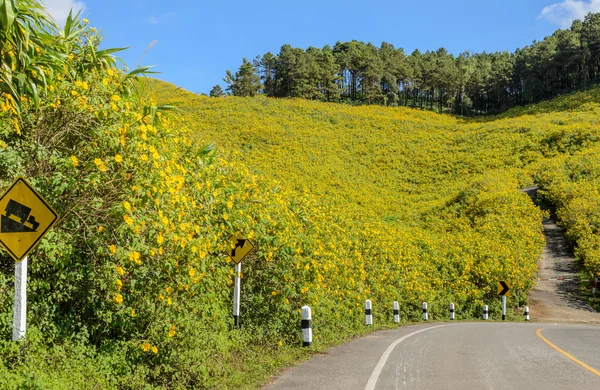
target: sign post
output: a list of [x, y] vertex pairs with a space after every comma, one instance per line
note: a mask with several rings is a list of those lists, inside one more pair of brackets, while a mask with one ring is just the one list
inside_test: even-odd
[[13, 319], [13, 328], [12, 341], [18, 341], [24, 337], [26, 332], [26, 304], [27, 306], [26, 291], [27, 265], [28, 260], [26, 256], [21, 262], [15, 262], [15, 287]]
[[228, 255], [235, 264], [234, 294], [233, 301], [233, 307], [234, 327], [239, 328], [240, 303], [241, 283], [241, 262], [252, 250], [254, 246], [250, 241], [244, 238], [233, 235], [229, 238], [231, 250]]
[[240, 278], [241, 270], [241, 262], [235, 265], [235, 274], [234, 297], [233, 305], [234, 327], [239, 329], [239, 317], [240, 297], [240, 293], [241, 287], [240, 282], [241, 282]]
[[501, 282], [498, 282], [498, 293], [502, 298], [502, 320], [504, 321], [506, 318], [506, 296], [509, 295], [510, 286], [507, 282], [503, 281], [499, 281]]
[[15, 261], [15, 288], [13, 318], [13, 330], [12, 337], [13, 341], [21, 340], [26, 334], [26, 289], [28, 260], [27, 256], [58, 219], [58, 215], [24, 178], [18, 178], [0, 198], [0, 244]]

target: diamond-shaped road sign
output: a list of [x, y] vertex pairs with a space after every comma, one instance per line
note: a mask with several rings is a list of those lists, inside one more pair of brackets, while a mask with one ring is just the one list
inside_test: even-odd
[[230, 244], [230, 251], [228, 254], [232, 261], [237, 264], [241, 262], [252, 250], [255, 246], [247, 239], [233, 235], [229, 238]]
[[0, 243], [15, 261], [21, 261], [39, 242], [44, 235], [55, 223], [58, 219], [58, 215], [27, 181], [22, 178], [18, 178], [0, 199]]
[[500, 281], [499, 283], [498, 281], [498, 295], [503, 296], [508, 296], [510, 295], [509, 291], [510, 287], [509, 283], [508, 283], [504, 281]]

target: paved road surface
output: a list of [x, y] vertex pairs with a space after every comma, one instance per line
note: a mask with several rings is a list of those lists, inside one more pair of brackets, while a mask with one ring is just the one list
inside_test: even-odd
[[[327, 353], [286, 371], [265, 388], [270, 390], [283, 389], [488, 389], [572, 389], [600, 387], [600, 331], [600, 327], [588, 325], [538, 323], [482, 323], [452, 323], [408, 326], [392, 330], [378, 332], [332, 349]], [[542, 328], [540, 334], [564, 352], [559, 352], [536, 334], [537, 330]], [[380, 362], [387, 349], [389, 353], [385, 362]], [[576, 361], [569, 359], [564, 353], [570, 354]], [[409, 335], [394, 346], [400, 338]]]

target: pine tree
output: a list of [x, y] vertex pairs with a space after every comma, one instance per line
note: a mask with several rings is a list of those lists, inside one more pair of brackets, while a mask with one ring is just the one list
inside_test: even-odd
[[260, 81], [260, 77], [255, 66], [244, 57], [243, 62], [238, 71], [234, 76], [230, 70], [226, 71], [226, 76], [223, 80], [228, 84], [227, 91], [230, 91], [235, 96], [245, 97], [248, 96], [254, 96], [258, 94], [262, 87]]
[[220, 97], [225, 96], [225, 94], [220, 85], [215, 85], [211, 90], [209, 96], [212, 97]]

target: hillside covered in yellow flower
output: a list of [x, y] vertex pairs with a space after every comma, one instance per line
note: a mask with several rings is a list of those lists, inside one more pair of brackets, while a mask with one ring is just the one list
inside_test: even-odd
[[[163, 83], [151, 86], [158, 100], [180, 103], [181, 123], [193, 128], [198, 141], [214, 141], [221, 153], [244, 162], [256, 172], [278, 180], [295, 190], [307, 190], [316, 195], [341, 204], [373, 219], [413, 222], [429, 210], [442, 206], [454, 197], [479, 175], [498, 170], [519, 169], [511, 174], [523, 185], [531, 183], [531, 164], [549, 157], [576, 149], [594, 142], [597, 91], [574, 95], [527, 109], [513, 110], [500, 117], [465, 119], [412, 109], [328, 104], [299, 99], [247, 99], [232, 97], [212, 99], [178, 90], [174, 86]], [[578, 102], [591, 102], [580, 108]]]

